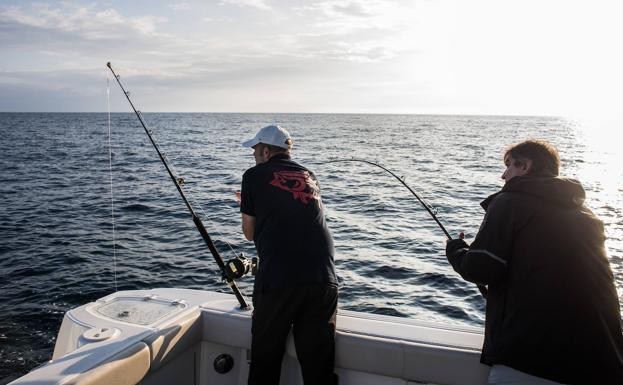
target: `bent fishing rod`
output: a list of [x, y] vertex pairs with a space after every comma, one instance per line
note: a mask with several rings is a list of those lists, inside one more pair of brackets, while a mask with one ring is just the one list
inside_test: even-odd
[[[400, 177], [390, 170], [376, 162], [370, 161], [364, 159], [354, 158], [350, 158], [348, 159], [331, 159], [322, 163], [334, 163], [355, 162], [364, 163], [378, 167], [385, 171], [398, 180], [403, 186], [407, 188], [410, 192], [419, 202], [426, 210], [444, 233], [448, 240], [453, 240], [449, 233], [437, 218], [436, 214], [432, 211], [430, 206], [421, 199], [409, 185], [405, 182], [404, 177]], [[476, 284], [480, 292], [485, 299], [487, 298], [487, 287], [482, 285]], [[463, 233], [462, 232], [458, 238], [463, 239]]]
[[183, 201], [190, 212], [194, 223], [220, 269], [224, 279], [228, 285], [232, 290], [238, 301], [242, 310], [248, 309], [249, 307], [246, 302], [235, 282], [228, 274], [225, 274], [226, 268], [224, 260], [215, 246], [202, 221], [193, 209], [184, 192], [181, 186], [183, 179], [175, 176], [166, 158], [155, 141], [152, 136], [152, 130], [148, 129], [140, 111], [137, 110], [129, 96], [130, 94], [123, 86], [120, 80], [120, 75], [117, 75], [113, 69], [109, 61], [106, 65], [112, 73], [146, 133], [155, 149], [160, 159], [164, 165], [168, 174], [175, 185]]
[[404, 181], [404, 177], [400, 177], [390, 170], [383, 166], [378, 163], [370, 161], [364, 159], [352, 158], [347, 159], [332, 159], [325, 162], [326, 163], [353, 162], [366, 163], [380, 168], [388, 173], [398, 180], [403, 186], [407, 188], [410, 192], [419, 202], [426, 210], [444, 233], [449, 240], [453, 239], [452, 238], [449, 233], [441, 223], [438, 219], [435, 213], [431, 210], [430, 206], [421, 199], [408, 184]]

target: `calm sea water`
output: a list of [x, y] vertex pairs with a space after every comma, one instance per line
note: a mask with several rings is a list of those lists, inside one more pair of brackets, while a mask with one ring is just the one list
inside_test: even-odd
[[[340, 308], [461, 324], [483, 325], [485, 304], [475, 287], [462, 281], [450, 268], [444, 256], [444, 234], [403, 186], [380, 169], [359, 163], [324, 163], [328, 159], [356, 157], [379, 162], [403, 177], [416, 192], [437, 209], [441, 221], [453, 234], [464, 230], [468, 238], [474, 237], [483, 215], [478, 202], [501, 187], [502, 152], [508, 144], [530, 137], [546, 138], [561, 151], [563, 175], [581, 179], [587, 191], [589, 205], [605, 222], [611, 261], [618, 287], [623, 287], [623, 159], [611, 147], [598, 145], [590, 130], [561, 118], [452, 116], [293, 114], [145, 114], [146, 120], [178, 173], [185, 178], [191, 199], [226, 259], [233, 256], [231, 249], [254, 256], [253, 244], [244, 240], [240, 230], [240, 215], [234, 197], [244, 171], [254, 163], [250, 151], [239, 145], [263, 126], [273, 122], [287, 126], [295, 139], [294, 158], [313, 169], [320, 180], [327, 216], [336, 243], [336, 262], [341, 285]], [[1, 114], [0, 122], [0, 384], [49, 359], [64, 311], [119, 290], [175, 287], [229, 291], [220, 281], [218, 270], [159, 159], [133, 114], [113, 114], [111, 143], [115, 233], [112, 232], [108, 121], [107, 114]], [[238, 281], [244, 294], [251, 294], [252, 278]]]

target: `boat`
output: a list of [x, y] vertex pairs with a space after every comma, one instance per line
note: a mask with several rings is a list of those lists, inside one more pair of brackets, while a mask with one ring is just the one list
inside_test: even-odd
[[[183, 180], [173, 173], [168, 163], [111, 65], [106, 63], [110, 69], [166, 168], [182, 199], [193, 216], [193, 221], [214, 257], [234, 295], [210, 291], [170, 288], [116, 292], [98, 300], [67, 311], [62, 321], [51, 360], [10, 384], [20, 385], [235, 385], [247, 384], [250, 360], [252, 307], [248, 305], [234, 281], [250, 268], [252, 261], [241, 256], [225, 264], [200, 218], [196, 215], [182, 188]], [[481, 328], [456, 326], [396, 317], [340, 310], [337, 316], [336, 345], [336, 371], [342, 385], [454, 384], [473, 385], [486, 383], [489, 368], [479, 362], [484, 336]], [[282, 363], [281, 384], [294, 385], [303, 384], [293, 340], [290, 334]]]
[[[251, 309], [242, 310], [235, 296], [220, 292], [170, 288], [148, 290], [120, 291], [66, 312], [60, 328], [51, 360], [10, 384], [15, 385], [236, 385], [246, 384], [249, 370], [251, 339]], [[341, 385], [402, 385], [428, 384], [467, 385], [486, 384], [489, 368], [479, 362], [484, 335], [481, 328], [455, 325], [344, 310], [338, 310], [336, 344], [336, 369]], [[303, 384], [292, 335], [289, 335], [282, 364], [281, 385]]]

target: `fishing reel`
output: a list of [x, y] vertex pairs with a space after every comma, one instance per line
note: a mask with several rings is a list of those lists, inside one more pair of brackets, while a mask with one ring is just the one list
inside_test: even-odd
[[250, 258], [246, 258], [242, 252], [240, 255], [226, 262], [224, 268], [224, 272], [223, 274], [225, 278], [233, 279], [237, 279], [242, 277], [250, 272], [254, 276], [256, 275], [259, 261], [257, 257]]

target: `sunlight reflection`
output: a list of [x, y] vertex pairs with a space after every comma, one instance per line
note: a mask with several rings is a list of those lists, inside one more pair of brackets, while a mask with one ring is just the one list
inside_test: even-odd
[[[577, 125], [578, 143], [585, 146], [581, 157], [582, 161], [575, 170], [576, 176], [583, 184], [587, 192], [587, 204], [604, 223], [606, 236], [606, 247], [615, 267], [618, 263], [614, 261], [623, 259], [623, 243], [621, 239], [623, 232], [623, 152], [620, 148], [619, 134], [623, 119], [591, 118], [576, 121]], [[619, 297], [623, 292], [623, 287], [618, 287]], [[615, 276], [622, 274], [614, 268]]]
[[585, 152], [584, 165], [578, 169], [578, 176], [580, 180], [593, 183], [598, 189], [600, 194], [604, 200], [609, 201], [621, 199], [621, 195], [623, 192], [623, 154], [619, 140], [619, 134], [621, 125], [619, 121], [615, 119], [608, 120], [604, 119], [585, 118], [585, 119], [578, 121], [578, 129], [582, 141], [586, 146], [588, 151]]

